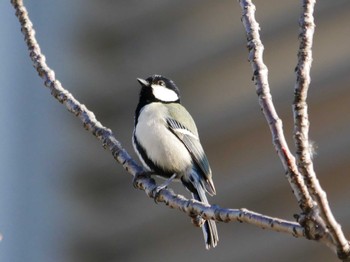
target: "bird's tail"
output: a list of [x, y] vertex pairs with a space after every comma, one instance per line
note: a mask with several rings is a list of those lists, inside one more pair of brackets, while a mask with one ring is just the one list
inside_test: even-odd
[[[210, 249], [211, 247], [215, 248], [219, 240], [217, 229], [215, 221], [211, 220], [206, 220], [202, 227], [202, 229], [206, 246], [206, 249]], [[206, 197], [205, 192], [201, 184], [197, 183], [194, 185], [195, 189], [193, 193], [192, 191], [193, 198], [197, 200], [206, 204], [210, 204], [209, 203]]]

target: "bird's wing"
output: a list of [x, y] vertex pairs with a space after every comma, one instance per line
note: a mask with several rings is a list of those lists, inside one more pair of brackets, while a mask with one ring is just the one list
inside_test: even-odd
[[185, 146], [191, 155], [193, 160], [199, 166], [200, 170], [203, 175], [204, 181], [206, 181], [205, 186], [207, 190], [211, 195], [215, 195], [215, 188], [213, 184], [211, 176], [212, 176], [211, 171], [208, 160], [201, 145], [196, 128], [193, 133], [191, 130], [172, 118], [167, 118], [167, 124], [170, 131], [175, 134], [178, 138]]

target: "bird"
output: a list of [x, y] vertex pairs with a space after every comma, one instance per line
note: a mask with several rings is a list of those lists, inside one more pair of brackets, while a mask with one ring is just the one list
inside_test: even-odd
[[[139, 97], [139, 101], [135, 111], [134, 128], [132, 139], [133, 146], [135, 151], [146, 170], [154, 173], [167, 180], [164, 184], [163, 188], [167, 186], [171, 181], [181, 181], [185, 188], [190, 191], [194, 199], [203, 203], [209, 204], [206, 193], [212, 196], [216, 194], [215, 188], [212, 177], [212, 172], [206, 155], [200, 142], [197, 127], [191, 115], [180, 102], [180, 93], [178, 88], [172, 80], [160, 75], [153, 75], [145, 79], [137, 78], [141, 86]], [[206, 249], [217, 246], [219, 239], [215, 221], [211, 220], [206, 220], [202, 226]]]

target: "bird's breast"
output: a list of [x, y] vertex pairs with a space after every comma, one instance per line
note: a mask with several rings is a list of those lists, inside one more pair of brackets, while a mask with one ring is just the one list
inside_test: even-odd
[[145, 150], [148, 157], [155, 165], [167, 172], [184, 173], [192, 166], [192, 159], [187, 149], [181, 141], [168, 129], [166, 121], [164, 117], [167, 114], [165, 106], [159, 103], [152, 103], [143, 108], [139, 116], [137, 124], [135, 128], [135, 134], [140, 144]]

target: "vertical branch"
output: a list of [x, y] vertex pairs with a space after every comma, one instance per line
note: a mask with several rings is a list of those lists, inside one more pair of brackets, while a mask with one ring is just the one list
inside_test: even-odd
[[316, 0], [302, 0], [303, 8], [299, 23], [300, 25], [300, 31], [299, 38], [300, 42], [298, 54], [298, 63], [296, 69], [296, 79], [293, 108], [294, 116], [294, 137], [299, 170], [304, 177], [307, 186], [311, 194], [315, 198], [320, 210], [320, 214], [324, 221], [338, 249], [338, 253], [339, 257], [348, 257], [350, 252], [349, 244], [344, 235], [339, 224], [336, 221], [330, 209], [326, 194], [321, 187], [314, 170], [312, 158], [311, 146], [309, 140], [309, 124], [307, 101], [306, 102], [309, 87], [311, 80], [310, 75], [310, 71], [312, 63], [312, 48], [314, 31], [315, 27], [313, 13]]
[[312, 152], [308, 134], [309, 134], [308, 106], [306, 101], [309, 87], [311, 80], [310, 75], [310, 71], [312, 63], [312, 48], [314, 29], [315, 27], [313, 15], [315, 0], [303, 1], [303, 11], [299, 22], [300, 28], [299, 38], [300, 42], [298, 54], [298, 63], [296, 67], [296, 81], [294, 93], [293, 111], [294, 115], [294, 138], [296, 146], [296, 151], [299, 169], [304, 177], [308, 187], [313, 194], [314, 190], [311, 186], [310, 176], [308, 174], [315, 176], [312, 159]]
[[306, 213], [313, 209], [314, 205], [313, 199], [310, 195], [302, 177], [298, 170], [294, 156], [291, 154], [284, 136], [283, 130], [282, 121], [278, 116], [273, 103], [268, 81], [268, 70], [263, 61], [263, 53], [264, 47], [260, 39], [259, 31], [260, 29], [258, 24], [255, 19], [255, 7], [250, 0], [241, 0], [239, 1], [243, 11], [242, 20], [246, 31], [249, 51], [249, 59], [254, 73], [253, 78], [255, 82], [256, 90], [259, 99], [259, 103], [263, 113], [269, 125], [274, 146], [282, 162], [286, 174], [295, 196], [301, 209]]

